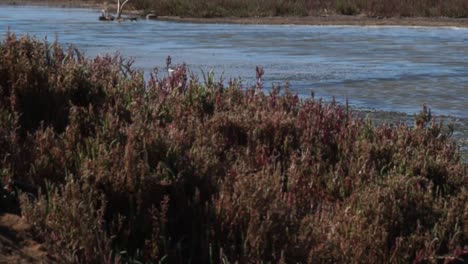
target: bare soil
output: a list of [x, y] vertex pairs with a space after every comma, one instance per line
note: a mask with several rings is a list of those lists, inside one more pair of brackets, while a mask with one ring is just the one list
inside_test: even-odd
[[34, 239], [31, 234], [31, 228], [24, 218], [13, 214], [6, 213], [0, 215], [0, 264], [7, 263], [50, 263], [54, 262], [47, 254], [42, 243], [39, 242]]
[[349, 16], [334, 15], [330, 16], [318, 16], [296, 17], [260, 17], [238, 18], [233, 17], [223, 18], [195, 18], [173, 17], [164, 16], [162, 17], [157, 17], [158, 20], [183, 22], [204, 23], [225, 23], [248, 24], [272, 24], [276, 25], [280, 24], [299, 25], [345, 25], [368, 26], [414, 26], [437, 27], [463, 27], [468, 28], [468, 19], [462, 18], [461, 19], [447, 18], [375, 18], [363, 16]]

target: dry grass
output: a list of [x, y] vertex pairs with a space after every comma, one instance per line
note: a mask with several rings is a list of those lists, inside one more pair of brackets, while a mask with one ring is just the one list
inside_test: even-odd
[[312, 99], [301, 100], [284, 87], [277, 87], [266, 93], [262, 92], [261, 69], [257, 70], [259, 81], [256, 87], [244, 88], [233, 79], [226, 87], [208, 73], [201, 83], [194, 77], [187, 76], [184, 64], [170, 77], [154, 73], [146, 84], [142, 73], [132, 69], [131, 62], [116, 56], [85, 58], [74, 48], [64, 51], [56, 44], [7, 34], [0, 46], [0, 176], [3, 188], [1, 202], [13, 210], [19, 208], [32, 226], [36, 237], [46, 242], [48, 253], [64, 263], [113, 263], [120, 262], [173, 263], [420, 263], [456, 263], [468, 257], [468, 213], [467, 166], [461, 163], [457, 147], [443, 131], [440, 123], [435, 123], [426, 108], [417, 116], [415, 128], [398, 124], [374, 126], [369, 120], [357, 119], [347, 107]]

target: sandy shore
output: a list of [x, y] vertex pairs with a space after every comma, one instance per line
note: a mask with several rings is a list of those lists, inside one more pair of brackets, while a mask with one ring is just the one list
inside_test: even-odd
[[[424, 17], [406, 18], [395, 17], [391, 18], [376, 18], [364, 16], [353, 16], [332, 15], [328, 16], [285, 17], [249, 17], [245, 18], [233, 17], [211, 18], [197, 18], [170, 16], [158, 16], [153, 19], [165, 21], [201, 23], [223, 23], [246, 24], [299, 25], [344, 25], [367, 26], [413, 26], [436, 27], [459, 27], [468, 28], [468, 18], [428, 18]], [[33, 5], [67, 7], [89, 8], [115, 10], [116, 4], [112, 1], [103, 1], [51, 0], [45, 1], [39, 0], [0, 0], [0, 4], [19, 5]], [[143, 16], [143, 11], [135, 10], [124, 10], [124, 14], [135, 16]]]

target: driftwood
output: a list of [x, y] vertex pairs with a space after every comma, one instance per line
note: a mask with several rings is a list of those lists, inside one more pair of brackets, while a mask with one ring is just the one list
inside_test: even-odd
[[122, 21], [128, 20], [131, 21], [135, 21], [138, 19], [135, 17], [122, 17], [122, 13], [124, 6], [131, 0], [124, 0], [121, 4], [121, 0], [117, 0], [117, 6], [116, 15], [115, 17], [111, 15], [106, 11], [108, 10], [104, 10], [100, 11], [103, 13], [99, 17], [98, 19], [101, 21], [115, 21], [113, 20]]
[[156, 19], [157, 17], [157, 15], [155, 14], [147, 14], [146, 17], [146, 19]]
[[125, 17], [121, 16], [119, 17], [115, 17], [109, 14], [107, 11], [103, 10], [101, 15], [98, 19], [101, 21], [113, 21], [115, 20], [120, 22], [121, 21], [136, 21], [139, 19], [136, 17]]
[[109, 14], [106, 10], [102, 10], [101, 13], [101, 17], [100, 15], [98, 19], [101, 21], [112, 21], [116, 18], [115, 17]]
[[101, 21], [120, 21], [118, 22], [123, 21], [136, 21], [139, 19], [136, 17], [121, 17], [117, 19], [112, 16], [113, 17], [106, 17], [100, 16], [98, 19]]
[[121, 18], [121, 13], [122, 15], [123, 7], [131, 0], [125, 0], [121, 5], [120, 0], [117, 0], [117, 11], [116, 18], [119, 19]]

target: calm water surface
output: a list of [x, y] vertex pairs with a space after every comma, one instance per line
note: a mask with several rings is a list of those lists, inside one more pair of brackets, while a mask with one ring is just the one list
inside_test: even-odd
[[171, 55], [174, 63], [186, 63], [194, 71], [214, 69], [217, 74], [224, 72], [224, 78], [240, 77], [245, 85], [254, 84], [256, 64], [265, 68], [265, 86], [270, 88], [273, 83], [290, 82], [291, 89], [306, 97], [313, 91], [316, 97], [328, 99], [334, 96], [341, 102], [348, 96], [351, 105], [361, 108], [400, 112], [410, 114], [420, 111], [422, 103], [427, 103], [436, 114], [468, 119], [468, 29], [456, 28], [326, 26], [312, 26], [197, 24], [140, 20], [136, 22], [112, 23], [98, 21], [99, 11], [87, 9], [64, 9], [60, 8], [0, 6], [0, 29], [4, 32], [8, 30], [20, 34], [27, 33], [32, 36], [53, 40], [56, 35], [62, 44], [73, 43], [90, 56], [118, 51], [123, 55], [135, 58], [135, 65], [149, 72], [154, 66], [165, 67], [165, 57]]

